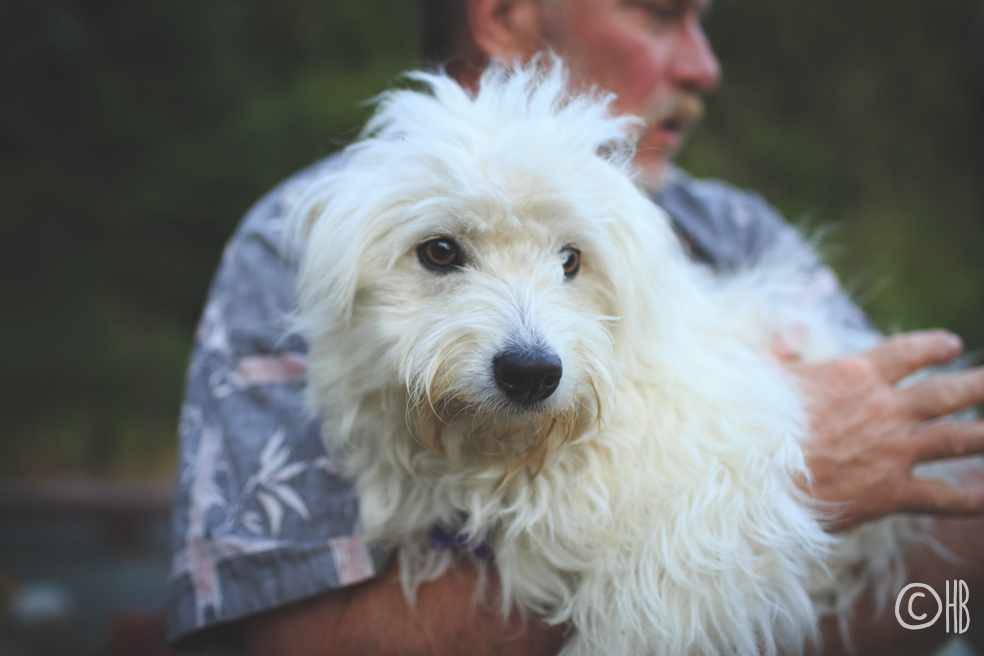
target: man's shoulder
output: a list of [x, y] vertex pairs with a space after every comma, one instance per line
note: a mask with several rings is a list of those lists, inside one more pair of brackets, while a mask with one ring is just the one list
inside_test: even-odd
[[669, 167], [665, 184], [653, 199], [670, 215], [676, 229], [697, 259], [704, 261], [720, 271], [736, 269], [753, 260], [777, 240], [782, 232], [790, 229], [780, 215], [757, 192], [741, 189], [718, 179], [698, 179], [675, 167]]
[[217, 323], [223, 328], [218, 332], [223, 346], [219, 354], [230, 360], [281, 349], [304, 351], [304, 345], [287, 328], [287, 320], [295, 305], [295, 281], [298, 254], [296, 246], [287, 236], [285, 228], [293, 206], [303, 195], [310, 184], [341, 164], [343, 156], [336, 154], [319, 161], [294, 174], [273, 188], [250, 208], [226, 244], [209, 292], [199, 333]]
[[342, 166], [347, 158], [343, 150], [328, 156], [298, 171], [278, 184], [250, 207], [233, 236], [232, 241], [242, 239], [245, 235], [259, 232], [279, 236], [282, 231], [284, 222], [292, 205], [301, 196], [312, 181]]

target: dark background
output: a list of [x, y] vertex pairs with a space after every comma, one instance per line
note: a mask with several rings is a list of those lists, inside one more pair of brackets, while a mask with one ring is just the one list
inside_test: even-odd
[[[193, 330], [224, 242], [248, 206], [278, 181], [351, 139], [368, 110], [359, 103], [392, 84], [399, 72], [414, 66], [414, 3], [404, 0], [0, 0], [0, 478], [168, 476], [173, 469], [176, 419]], [[724, 83], [710, 98], [708, 118], [680, 159], [690, 171], [759, 190], [790, 219], [834, 227], [824, 249], [842, 277], [883, 329], [947, 326], [961, 333], [972, 348], [984, 347], [984, 6], [982, 0], [830, 0], [814, 3], [767, 0], [716, 0], [706, 26], [724, 66]]]

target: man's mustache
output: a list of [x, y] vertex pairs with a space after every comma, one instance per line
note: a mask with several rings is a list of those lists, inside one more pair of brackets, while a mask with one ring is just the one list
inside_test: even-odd
[[666, 95], [658, 102], [653, 104], [642, 116], [646, 126], [652, 128], [668, 122], [678, 123], [681, 128], [692, 125], [699, 121], [704, 115], [704, 102], [698, 94], [675, 91]]

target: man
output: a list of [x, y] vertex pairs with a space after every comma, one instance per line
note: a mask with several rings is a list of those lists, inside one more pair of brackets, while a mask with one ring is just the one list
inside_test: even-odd
[[[170, 631], [179, 644], [237, 645], [254, 654], [553, 654], [563, 644], [563, 628], [497, 616], [493, 604], [471, 604], [477, 576], [467, 565], [420, 589], [414, 609], [404, 602], [396, 565], [366, 551], [357, 536], [355, 495], [338, 475], [340, 462], [322, 451], [314, 423], [302, 419], [303, 345], [295, 339], [281, 340], [283, 315], [293, 307], [293, 259], [280, 245], [280, 219], [305, 179], [301, 173], [255, 206], [230, 244], [212, 290], [189, 373], [188, 395], [182, 418], [182, 464], [176, 509]], [[566, 58], [578, 83], [597, 84], [617, 94], [617, 110], [646, 118], [636, 162], [654, 199], [669, 212], [693, 257], [722, 272], [742, 265], [766, 248], [805, 249], [803, 242], [759, 197], [716, 183], [694, 181], [669, 164], [699, 110], [699, 97], [717, 84], [721, 72], [699, 23], [703, 7], [695, 0], [446, 0], [424, 4], [439, 16], [427, 42], [462, 83], [473, 84], [487, 59], [521, 60], [548, 46]], [[807, 449], [813, 479], [807, 487], [817, 499], [837, 504], [837, 530], [897, 511], [967, 516], [984, 512], [984, 479], [959, 488], [910, 478], [914, 462], [984, 451], [984, 425], [925, 422], [984, 401], [984, 370], [937, 377], [901, 391], [895, 382], [921, 368], [950, 361], [960, 352], [959, 340], [945, 332], [933, 332], [894, 337], [857, 356], [822, 365], [798, 364], [794, 344], [776, 344], [776, 351], [813, 391], [811, 417], [815, 435]], [[980, 594], [984, 578], [984, 520], [937, 520], [936, 536], [964, 561], [954, 565], [928, 550], [912, 555], [909, 578], [942, 590], [944, 578], [967, 579], [972, 596]], [[890, 613], [878, 616], [867, 606], [860, 608], [851, 634], [860, 653], [923, 653], [941, 640], [940, 633], [902, 631]], [[848, 321], [864, 321], [825, 268], [816, 264], [817, 285]], [[825, 626], [825, 648], [832, 654], [843, 648], [835, 625]], [[336, 158], [316, 166], [345, 165]]]

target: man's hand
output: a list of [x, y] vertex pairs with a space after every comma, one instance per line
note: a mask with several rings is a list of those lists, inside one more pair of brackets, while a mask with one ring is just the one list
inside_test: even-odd
[[[394, 562], [377, 578], [260, 615], [245, 622], [247, 652], [254, 655], [301, 656], [442, 656], [475, 655], [552, 656], [560, 650], [564, 640], [562, 627], [550, 627], [531, 617], [526, 624], [515, 613], [505, 622], [494, 604], [472, 602], [478, 574], [470, 565], [461, 564], [438, 580], [421, 585], [413, 608], [406, 602], [400, 582], [398, 565]], [[490, 575], [489, 590], [495, 592], [494, 575]]]
[[898, 335], [862, 354], [820, 364], [799, 364], [779, 353], [788, 368], [802, 380], [810, 401], [809, 411], [813, 437], [805, 445], [808, 466], [812, 474], [809, 492], [818, 500], [834, 503], [835, 515], [829, 529], [841, 530], [895, 512], [915, 512], [942, 515], [970, 515], [984, 512], [984, 483], [956, 487], [937, 481], [917, 479], [910, 474], [913, 466], [921, 462], [984, 452], [984, 422], [931, 421], [984, 403], [984, 368], [934, 376], [902, 390], [895, 386], [900, 380], [924, 368], [951, 362], [961, 353], [962, 345], [958, 337], [941, 330]]

